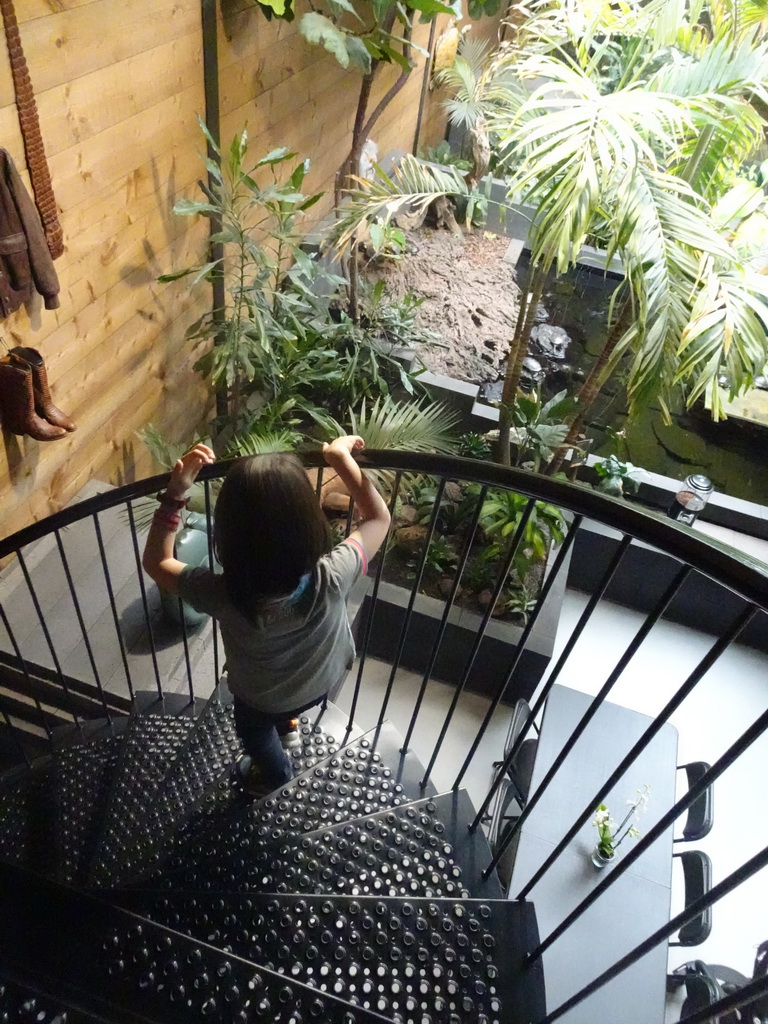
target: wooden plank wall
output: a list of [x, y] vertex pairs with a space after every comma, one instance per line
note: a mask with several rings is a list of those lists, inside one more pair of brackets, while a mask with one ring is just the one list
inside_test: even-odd
[[[204, 287], [190, 296], [184, 284], [158, 285], [155, 278], [204, 252], [206, 227], [171, 215], [175, 199], [192, 192], [200, 172], [197, 115], [204, 111], [200, 0], [16, 0], [17, 16], [37, 103], [67, 251], [55, 263], [61, 283], [61, 308], [21, 310], [0, 326], [5, 343], [38, 347], [46, 361], [56, 403], [76, 420], [79, 429], [62, 440], [41, 443], [3, 431], [0, 447], [0, 534], [4, 535], [59, 508], [91, 478], [120, 482], [148, 474], [153, 469], [134, 432], [151, 419], [176, 436], [190, 432], [202, 417], [208, 396], [190, 366], [194, 360], [184, 336], [187, 325], [211, 303]], [[5, 42], [0, 40], [0, 141], [22, 170], [24, 159]]]
[[[16, 0], [17, 15], [35, 93], [67, 250], [56, 263], [61, 285], [61, 309], [48, 312], [38, 303], [0, 323], [0, 334], [7, 344], [38, 347], [46, 360], [55, 401], [78, 422], [78, 431], [57, 442], [41, 443], [2, 431], [0, 450], [0, 537], [60, 508], [91, 478], [120, 484], [156, 471], [134, 433], [151, 420], [172, 440], [188, 438], [206, 416], [210, 398], [191, 366], [196, 359], [184, 337], [187, 326], [211, 305], [207, 286], [189, 292], [185, 281], [159, 286], [157, 276], [185, 265], [204, 253], [207, 224], [173, 216], [171, 209], [178, 197], [196, 195], [202, 145], [196, 119], [204, 110], [200, 0]], [[247, 126], [255, 155], [284, 144], [313, 161], [306, 189], [328, 193], [312, 213], [316, 220], [330, 210], [335, 171], [347, 153], [360, 76], [341, 69], [332, 56], [303, 42], [295, 22], [268, 21], [246, 0], [221, 0], [219, 15], [220, 104], [222, 141]], [[372, 132], [381, 153], [412, 147], [425, 59], [416, 52], [417, 68]], [[0, 41], [0, 140], [27, 179], [6, 49]], [[445, 125], [435, 97], [430, 97], [420, 143], [426, 146], [442, 137]], [[375, 85], [374, 98], [381, 96], [398, 74], [387, 67]], [[415, 40], [426, 46], [430, 26], [417, 26]]]

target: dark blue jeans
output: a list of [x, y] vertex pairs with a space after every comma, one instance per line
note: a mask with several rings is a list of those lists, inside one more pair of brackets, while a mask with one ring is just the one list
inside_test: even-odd
[[280, 742], [280, 736], [287, 732], [291, 719], [326, 699], [321, 697], [295, 710], [278, 713], [261, 712], [234, 696], [233, 704], [235, 728], [242, 742], [246, 753], [259, 768], [265, 783], [276, 788], [286, 783], [293, 776], [289, 760]]

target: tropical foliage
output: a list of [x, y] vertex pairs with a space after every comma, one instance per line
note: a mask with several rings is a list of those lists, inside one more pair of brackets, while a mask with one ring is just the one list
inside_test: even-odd
[[217, 225], [212, 241], [222, 244], [220, 255], [209, 262], [180, 270], [162, 280], [190, 277], [192, 286], [221, 276], [226, 286], [224, 304], [201, 317], [187, 332], [205, 348], [195, 366], [211, 382], [221, 399], [222, 412], [213, 425], [215, 434], [225, 428], [236, 440], [305, 427], [308, 418], [324, 420], [370, 398], [388, 394], [392, 385], [414, 394], [411, 377], [389, 353], [393, 346], [427, 338], [415, 329], [415, 300], [409, 296], [399, 302], [387, 298], [381, 285], [364, 301], [366, 319], [354, 324], [343, 309], [332, 310], [327, 296], [346, 284], [304, 251], [300, 219], [319, 197], [300, 191], [310, 164], [281, 148], [255, 161], [249, 159], [247, 133], [237, 135], [226, 152], [218, 151], [204, 125], [205, 137], [219, 159], [206, 161], [214, 183], [201, 201], [183, 200], [175, 205], [176, 214], [211, 217]]
[[[583, 384], [567, 443], [575, 442], [586, 412], [621, 358], [629, 358], [627, 389], [633, 414], [654, 398], [666, 409], [672, 394], [682, 390], [689, 405], [707, 394], [714, 418], [724, 415], [716, 379], [726, 376], [733, 396], [750, 386], [767, 361], [765, 262], [744, 247], [735, 230], [725, 228], [717, 207], [740, 185], [737, 170], [762, 139], [763, 114], [768, 108], [768, 43], [762, 39], [764, 8], [753, 0], [706, 0], [692, 5], [682, 0], [634, 0], [618, 5], [558, 0], [534, 5], [514, 41], [491, 58], [495, 76], [512, 76], [527, 89], [508, 89], [508, 98], [487, 121], [509, 171], [509, 195], [535, 209], [531, 231], [532, 274], [524, 291], [513, 336], [502, 402], [500, 455], [505, 461], [522, 363], [547, 271], [562, 273], [574, 264], [584, 243], [597, 244], [622, 260], [625, 276], [610, 306], [608, 340]], [[405, 159], [392, 177], [357, 183], [338, 227], [338, 243], [347, 243], [361, 220], [388, 218], [409, 203], [421, 208], [443, 193], [465, 197], [468, 189], [459, 176]]]

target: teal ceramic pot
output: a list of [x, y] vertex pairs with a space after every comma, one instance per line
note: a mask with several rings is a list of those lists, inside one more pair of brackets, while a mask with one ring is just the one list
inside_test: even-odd
[[[185, 525], [176, 538], [174, 553], [177, 558], [190, 566], [210, 568], [208, 537], [205, 515], [191, 513], [187, 516]], [[180, 604], [178, 598], [161, 591], [161, 601], [164, 614], [173, 623], [181, 625]], [[195, 610], [185, 602], [181, 602], [184, 622], [188, 627], [198, 627], [208, 616]], [[221, 572], [221, 567], [214, 561], [214, 572]]]

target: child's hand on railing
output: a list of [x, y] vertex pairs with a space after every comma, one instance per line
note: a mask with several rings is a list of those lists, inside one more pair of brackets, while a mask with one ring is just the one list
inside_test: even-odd
[[183, 498], [196, 479], [203, 466], [215, 462], [214, 452], [207, 446], [203, 444], [197, 444], [179, 460], [174, 465], [166, 492], [168, 496], [174, 499], [179, 499]]
[[333, 440], [330, 444], [324, 444], [322, 449], [324, 457], [330, 465], [333, 461], [334, 457], [342, 456], [350, 454], [356, 451], [362, 451], [365, 447], [365, 443], [362, 437], [355, 435], [343, 435]]

